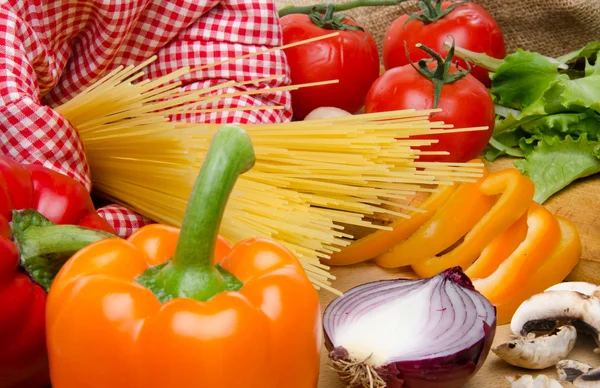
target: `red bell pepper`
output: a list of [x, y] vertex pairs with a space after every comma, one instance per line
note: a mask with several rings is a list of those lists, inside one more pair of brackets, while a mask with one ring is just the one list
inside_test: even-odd
[[96, 214], [91, 198], [83, 185], [71, 178], [37, 165], [22, 165], [7, 157], [0, 155], [0, 388], [37, 388], [49, 385], [49, 378], [45, 334], [45, 315], [46, 293], [53, 278], [65, 261], [78, 250], [94, 241], [114, 236], [114, 231], [108, 223]]

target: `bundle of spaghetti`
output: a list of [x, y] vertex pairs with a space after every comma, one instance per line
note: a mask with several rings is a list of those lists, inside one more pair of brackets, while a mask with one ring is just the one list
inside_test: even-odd
[[[220, 233], [233, 242], [252, 237], [260, 236], [278, 240], [298, 256], [313, 284], [331, 290], [329, 268], [321, 261], [351, 242], [353, 236], [344, 231], [346, 225], [387, 229], [364, 218], [378, 214], [406, 217], [408, 212], [420, 210], [400, 203], [419, 191], [434, 192], [438, 185], [473, 180], [482, 174], [477, 164], [418, 162], [419, 155], [437, 153], [417, 150], [438, 140], [411, 137], [421, 135], [434, 135], [440, 132], [478, 130], [483, 128], [453, 129], [443, 123], [428, 121], [432, 111], [407, 110], [301, 122], [244, 125], [252, 140], [257, 158], [254, 168], [240, 177], [228, 202]], [[79, 131], [91, 169], [94, 191], [99, 195], [128, 207], [156, 221], [180, 226], [191, 189], [218, 124], [193, 124], [171, 121], [169, 117], [197, 112], [202, 105], [233, 94], [211, 95], [215, 90], [262, 80], [239, 83], [227, 82], [209, 89], [182, 92], [176, 78], [192, 70], [186, 68], [152, 81], [133, 82], [143, 76], [142, 70], [151, 60], [136, 66], [117, 69], [58, 109]], [[304, 84], [285, 87], [235, 93], [246, 94], [298, 88]], [[277, 109], [281, 107], [261, 106], [232, 109]]]

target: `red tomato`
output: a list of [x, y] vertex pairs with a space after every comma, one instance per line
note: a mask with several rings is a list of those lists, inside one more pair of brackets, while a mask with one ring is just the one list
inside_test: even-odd
[[[439, 142], [430, 146], [422, 147], [422, 151], [448, 151], [451, 155], [431, 156], [424, 155], [420, 157], [418, 161], [466, 162], [478, 156], [485, 147], [492, 135], [495, 119], [494, 103], [488, 91], [483, 84], [468, 73], [466, 76], [453, 83], [445, 84], [442, 89], [438, 105], [442, 112], [431, 114], [431, 121], [442, 121], [448, 124], [453, 124], [455, 128], [462, 128], [488, 126], [489, 130], [446, 134], [418, 136], [414, 138], [438, 138]], [[433, 83], [418, 72], [410, 65], [406, 65], [388, 70], [375, 81], [367, 95], [365, 109], [367, 113], [408, 109], [424, 110], [433, 108], [434, 102], [434, 88]], [[457, 71], [454, 66], [449, 72], [451, 74]]]
[[[444, 42], [452, 40], [449, 35], [454, 37], [456, 46], [476, 52], [485, 53], [493, 57], [501, 59], [505, 57], [506, 53], [504, 39], [499, 27], [491, 15], [482, 6], [469, 2], [454, 8], [449, 14], [438, 20], [427, 24], [422, 21], [414, 19], [406, 23], [410, 16], [405, 14], [401, 16], [392, 23], [386, 32], [383, 44], [383, 60], [386, 69], [407, 65], [409, 61], [406, 55], [405, 42], [411, 59], [415, 63], [420, 59], [427, 57], [426, 53], [414, 46], [419, 42], [439, 53], [444, 53], [448, 50], [443, 49]], [[475, 66], [472, 70], [471, 74], [487, 86], [491, 85], [487, 69]], [[453, 3], [445, 0], [442, 4], [442, 9], [446, 9]], [[466, 68], [465, 62], [460, 58], [459, 63], [461, 67]]]
[[[379, 75], [380, 65], [376, 44], [371, 34], [367, 31], [339, 30], [339, 36], [318, 41], [294, 47], [284, 50], [289, 64], [292, 84], [297, 84], [338, 79], [340, 83], [314, 87], [303, 88], [291, 92], [293, 113], [296, 119], [302, 119], [314, 109], [325, 106], [339, 108], [352, 113], [357, 111], [363, 106], [365, 97], [371, 85]], [[305, 14], [292, 14], [281, 17], [281, 23], [284, 45], [295, 42], [332, 33], [334, 31], [316, 26]], [[357, 25], [357, 23], [349, 19], [343, 21], [348, 24]]]

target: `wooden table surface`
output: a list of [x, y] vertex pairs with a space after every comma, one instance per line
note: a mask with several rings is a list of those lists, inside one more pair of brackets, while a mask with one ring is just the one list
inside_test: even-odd
[[[546, 202], [545, 206], [554, 213], [568, 218], [574, 222], [582, 237], [583, 248], [582, 259], [570, 276], [568, 280], [582, 280], [600, 283], [600, 177], [594, 177], [572, 185], [568, 188]], [[371, 263], [363, 263], [348, 267], [334, 267], [331, 272], [338, 278], [333, 284], [337, 289], [344, 291], [354, 286], [374, 280], [416, 276], [409, 269], [403, 268], [392, 270], [382, 269]], [[522, 374], [537, 374], [529, 371], [513, 367], [505, 363], [491, 352], [482, 368], [464, 388], [491, 388], [510, 387], [503, 377], [507, 375]], [[593, 354], [594, 344], [592, 338], [580, 336], [575, 350], [570, 354], [569, 358], [589, 363], [595, 366], [600, 366], [600, 355]], [[325, 350], [323, 350], [319, 388], [343, 388], [344, 384], [339, 381], [335, 373], [329, 369]], [[509, 327], [506, 325], [498, 327], [495, 343], [500, 343], [508, 340], [510, 333]], [[511, 166], [511, 160], [505, 159], [496, 162], [489, 166], [490, 170], [495, 170], [506, 167]], [[323, 308], [331, 301], [333, 295], [327, 292], [321, 291], [320, 295]], [[551, 377], [556, 377], [554, 368], [543, 371]]]

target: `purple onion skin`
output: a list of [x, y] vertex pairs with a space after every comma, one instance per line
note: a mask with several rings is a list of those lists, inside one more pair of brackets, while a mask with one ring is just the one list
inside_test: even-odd
[[[484, 363], [490, 351], [496, 331], [496, 318], [490, 326], [484, 322], [484, 337], [469, 348], [455, 354], [443, 357], [413, 361], [403, 361], [391, 363], [378, 368], [377, 372], [386, 382], [388, 388], [459, 388], [465, 385], [479, 370]], [[443, 271], [443, 275], [457, 284], [468, 289], [475, 290], [470, 279], [464, 274], [460, 268], [456, 267]], [[330, 353], [333, 349], [333, 343], [324, 329], [325, 345]], [[399, 281], [414, 279], [395, 279]]]

